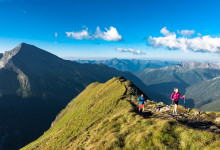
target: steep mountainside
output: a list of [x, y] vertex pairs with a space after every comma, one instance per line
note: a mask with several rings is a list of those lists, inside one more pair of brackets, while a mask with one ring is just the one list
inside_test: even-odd
[[[218, 65], [209, 63], [207, 63], [185, 62], [177, 65], [164, 67], [162, 68], [150, 68], [140, 72], [136, 73], [137, 77], [138, 77], [147, 85], [153, 90], [157, 90], [158, 92], [159, 93], [166, 96], [167, 100], [160, 98], [158, 100], [163, 102], [170, 103], [170, 98], [169, 98], [175, 87], [179, 88], [181, 93], [184, 94], [187, 87], [188, 87], [194, 84], [214, 78], [220, 75], [220, 68]], [[188, 106], [193, 107], [194, 107], [194, 105], [193, 101], [188, 101]]]
[[65, 107], [71, 99], [72, 99], [83, 90], [86, 86], [95, 81], [104, 82], [115, 76], [120, 76], [122, 75], [129, 79], [139, 86], [144, 91], [148, 91], [147, 86], [140, 81], [136, 76], [128, 72], [121, 72], [113, 68], [110, 68], [104, 65], [88, 64], [82, 64], [75, 62], [64, 60], [44, 50], [38, 48], [32, 45], [23, 43], [10, 51], [6, 51], [0, 60], [0, 129], [0, 148], [5, 150], [9, 149], [11, 150], [16, 149], [16, 150], [33, 140], [39, 137], [43, 132], [47, 130], [59, 111]]
[[148, 68], [155, 68], [162, 67], [166, 66], [173, 65], [177, 64], [179, 62], [171, 61], [167, 61], [151, 60], [147, 60], [129, 59], [121, 59], [113, 58], [115, 59], [103, 60], [76, 60], [77, 62], [82, 63], [100, 64], [104, 64], [110, 67], [112, 67], [116, 69], [121, 71], [125, 71], [136, 72], [144, 70]]
[[[205, 131], [195, 129], [191, 129], [174, 119], [169, 120], [150, 117], [150, 115], [138, 114], [134, 109], [136, 98], [141, 92], [136, 86], [122, 78], [114, 78], [103, 84], [97, 82], [90, 85], [72, 101], [68, 105], [57, 117], [50, 129], [43, 134], [40, 138], [21, 149], [24, 150], [29, 150], [34, 149], [38, 150], [47, 149], [60, 149], [64, 150], [67, 149], [71, 150], [78, 149], [159, 149], [167, 150], [172, 149], [218, 149], [220, 146], [220, 135]], [[212, 126], [212, 128], [217, 128], [216, 126]], [[136, 93], [133, 91], [139, 91]], [[148, 105], [150, 107], [149, 102]]]
[[195, 108], [208, 111], [220, 111], [220, 77], [216, 77], [216, 78], [201, 82], [197, 84], [191, 86], [186, 89], [186, 91], [187, 99], [192, 100], [193, 100], [195, 104]]

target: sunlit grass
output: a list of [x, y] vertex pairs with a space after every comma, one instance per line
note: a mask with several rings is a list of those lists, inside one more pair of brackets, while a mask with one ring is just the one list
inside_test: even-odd
[[[215, 134], [187, 128], [186, 126], [181, 125], [177, 122], [173, 120], [168, 120], [154, 119], [152, 118], [146, 119], [139, 115], [133, 112], [133, 108], [127, 100], [131, 98], [136, 102], [135, 98], [130, 95], [129, 81], [121, 83], [119, 82], [118, 78], [114, 78], [103, 84], [97, 82], [90, 85], [79, 95], [72, 101], [68, 105], [60, 114], [56, 119], [53, 126], [39, 138], [22, 149], [26, 150], [35, 149], [44, 150], [55, 149], [59, 150], [66, 149], [124, 149], [147, 149], [151, 150], [158, 149], [168, 150], [173, 149], [216, 149], [220, 147], [220, 136]], [[180, 112], [183, 108], [179, 106]]]

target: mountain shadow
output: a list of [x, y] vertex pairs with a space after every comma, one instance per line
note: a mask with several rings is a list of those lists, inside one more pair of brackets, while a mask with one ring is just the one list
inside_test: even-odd
[[87, 87], [86, 86], [93, 82], [99, 81], [100, 82], [104, 82], [116, 76], [124, 76], [136, 84], [144, 91], [148, 91], [149, 88], [144, 84], [134, 75], [128, 72], [122, 72], [104, 65], [88, 64], [82, 64], [62, 59], [50, 53], [35, 46], [24, 43], [22, 43], [10, 51], [6, 51], [2, 56], [0, 60], [0, 122], [1, 120], [0, 129], [0, 149], [9, 150], [16, 150], [39, 137], [41, 135], [48, 129], [58, 113], [76, 96]]

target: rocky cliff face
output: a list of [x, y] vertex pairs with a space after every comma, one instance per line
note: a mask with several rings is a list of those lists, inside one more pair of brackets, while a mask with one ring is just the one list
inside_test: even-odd
[[[12, 59], [21, 49], [22, 45], [24, 45], [24, 43], [22, 43], [15, 48], [10, 51], [7, 51], [3, 54], [1, 59], [0, 60], [0, 70], [5, 69], [7, 69], [16, 73], [17, 75], [17, 80], [19, 81], [20, 87], [16, 90], [17, 94], [25, 98], [29, 97], [31, 94], [31, 88], [30, 83], [28, 78], [19, 68], [15, 66]], [[1, 93], [2, 97], [5, 93]]]
[[0, 69], [4, 67], [10, 66], [9, 65], [11, 62], [12, 57], [16, 55], [19, 51], [21, 48], [22, 44], [19, 45], [10, 51], [6, 51], [2, 56], [0, 62]]

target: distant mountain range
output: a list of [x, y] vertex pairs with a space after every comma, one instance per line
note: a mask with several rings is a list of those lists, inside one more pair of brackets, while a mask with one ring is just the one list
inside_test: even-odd
[[[164, 100], [163, 98], [159, 98], [158, 101], [163, 101], [167, 103], [171, 102], [170, 98], [170, 94], [172, 93], [174, 88], [177, 87], [179, 88], [181, 93], [184, 94], [186, 93], [186, 99], [192, 99], [187, 101], [188, 108], [189, 107], [194, 107], [198, 108], [202, 107], [195, 103], [197, 103], [206, 101], [207, 102], [203, 104], [208, 104], [209, 102], [213, 102], [207, 99], [205, 100], [208, 96], [201, 99], [195, 99], [195, 96], [192, 96], [198, 94], [200, 90], [200, 83], [205, 85], [206, 81], [217, 77], [220, 76], [220, 69], [219, 65], [210, 63], [189, 62], [186, 62], [176, 65], [159, 68], [150, 68], [140, 72], [136, 73], [137, 77], [138, 77], [147, 85], [153, 90], [157, 90], [160, 94], [164, 95], [168, 99]], [[189, 93], [190, 89], [194, 88], [194, 84], [195, 84], [197, 91], [193, 92], [192, 93], [190, 97]], [[211, 85], [209, 85], [210, 90], [215, 91], [215, 87]], [[216, 107], [216, 108], [212, 110], [216, 110], [220, 111], [220, 107]], [[207, 93], [211, 97], [214, 93]], [[205, 106], [203, 106], [203, 110], [207, 110]], [[186, 88], [190, 87], [191, 85], [192, 87], [188, 89]]]
[[2, 56], [0, 60], [0, 130], [0, 149], [9, 150], [18, 149], [39, 137], [45, 131], [49, 128], [51, 123], [59, 112], [77, 95], [88, 85], [93, 82], [99, 81], [100, 82], [104, 82], [116, 76], [123, 76], [132, 81], [144, 91], [149, 91], [147, 86], [143, 83], [135, 76], [129, 72], [122, 72], [104, 65], [90, 64], [82, 64], [75, 62], [62, 59], [46, 51], [29, 44], [22, 43], [11, 51], [6, 51]]
[[77, 62], [82, 63], [99, 64], [103, 64], [107, 66], [112, 67], [116, 69], [121, 71], [125, 71], [136, 72], [144, 70], [148, 68], [156, 68], [173, 65], [177, 64], [180, 62], [172, 61], [168, 61], [152, 60], [148, 60], [130, 59], [122, 59], [112, 58], [114, 59], [100, 60], [76, 60]]
[[[216, 87], [214, 86], [207, 86], [212, 92], [214, 94], [207, 94], [206, 96], [201, 97], [197, 97], [198, 93], [200, 93], [199, 87], [201, 82], [201, 86], [211, 81], [206, 81], [216, 77], [220, 76], [220, 63], [196, 62], [184, 62], [166, 61], [148, 60], [126, 59], [121, 59], [113, 58], [115, 59], [103, 60], [76, 60], [81, 63], [100, 64], [104, 64], [107, 66], [115, 68], [122, 71], [129, 71], [136, 75], [140, 79], [148, 86], [150, 90], [154, 91], [154, 94], [150, 97], [157, 101], [162, 101], [167, 104], [171, 104], [170, 95], [175, 87], [179, 88], [181, 93], [184, 94], [186, 93], [187, 101], [187, 107], [193, 107], [204, 110], [220, 111], [220, 106], [210, 107], [214, 104], [218, 103], [218, 98], [212, 98], [212, 95], [215, 95], [217, 91], [215, 91]], [[189, 95], [189, 90], [187, 90], [193, 88], [198, 89]], [[180, 104], [183, 104], [183, 101], [180, 101]], [[218, 80], [213, 81], [214, 82]]]
[[[189, 62], [186, 62], [176, 65], [159, 68], [150, 68], [143, 71], [141, 71], [135, 74], [139, 77], [144, 81], [144, 83], [148, 85], [157, 83], [166, 82], [173, 82], [182, 81], [189, 85], [191, 85], [198, 82], [213, 78], [219, 75], [219, 72], [220, 68], [218, 65], [209, 63]], [[152, 75], [152, 77], [151, 77], [147, 75]]]

